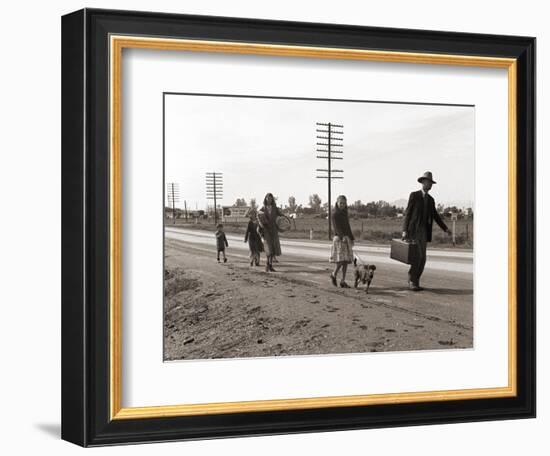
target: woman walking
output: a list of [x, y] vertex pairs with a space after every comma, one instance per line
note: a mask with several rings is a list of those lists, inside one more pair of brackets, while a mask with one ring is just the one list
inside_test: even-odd
[[281, 247], [279, 237], [277, 222], [278, 217], [284, 216], [278, 207], [276, 206], [273, 194], [267, 193], [263, 202], [263, 206], [258, 214], [258, 219], [264, 242], [264, 249], [266, 253], [267, 260], [266, 265], [266, 272], [275, 272], [275, 271], [272, 265], [274, 258], [281, 255]]
[[250, 262], [250, 266], [260, 266], [260, 255], [263, 250], [262, 240], [258, 231], [257, 214], [256, 210], [252, 208], [248, 213], [249, 220], [244, 240], [245, 243], [248, 242], [249, 248]]
[[345, 281], [348, 264], [352, 263], [354, 258], [353, 249], [354, 237], [351, 230], [348, 214], [347, 200], [344, 195], [338, 196], [332, 216], [332, 223], [335, 234], [331, 250], [330, 262], [335, 264], [335, 269], [330, 275], [333, 286], [338, 286], [337, 277], [338, 272], [342, 269], [342, 277], [339, 284], [343, 288], [349, 288], [349, 286]]

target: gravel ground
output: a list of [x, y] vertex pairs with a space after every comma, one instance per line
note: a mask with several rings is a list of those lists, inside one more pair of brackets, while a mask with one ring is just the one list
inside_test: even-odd
[[[228, 254], [228, 263], [217, 264], [213, 250], [174, 240], [167, 239], [165, 249], [164, 360], [263, 357], [286, 355], [298, 355], [472, 348], [473, 344], [472, 280], [459, 279], [446, 282], [432, 274], [440, 287], [418, 293], [409, 292], [403, 282], [397, 285], [390, 271], [378, 271], [369, 294], [362, 289], [348, 289], [334, 288], [328, 279], [330, 264], [283, 256], [276, 265], [277, 273], [265, 273], [262, 267], [250, 267], [245, 256]], [[350, 274], [347, 282], [353, 282]]]

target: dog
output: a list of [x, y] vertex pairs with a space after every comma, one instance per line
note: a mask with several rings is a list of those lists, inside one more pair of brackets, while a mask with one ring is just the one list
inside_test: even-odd
[[354, 287], [357, 288], [360, 282], [367, 285], [366, 289], [366, 293], [368, 294], [370, 286], [374, 276], [374, 272], [376, 269], [376, 265], [366, 264], [358, 264], [358, 259], [359, 258], [355, 257], [353, 263], [355, 267], [355, 280]]

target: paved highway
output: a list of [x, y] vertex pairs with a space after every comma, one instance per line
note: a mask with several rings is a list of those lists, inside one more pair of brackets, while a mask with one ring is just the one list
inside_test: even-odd
[[[473, 275], [473, 255], [472, 251], [439, 249], [428, 249], [428, 259], [425, 270], [434, 270], [448, 273], [448, 274]], [[289, 239], [281, 239], [281, 245], [283, 256], [279, 259], [283, 263], [286, 256], [314, 260], [328, 260], [330, 252], [330, 242]], [[364, 263], [404, 268], [408, 267], [401, 264], [390, 258], [390, 250], [388, 246], [367, 245], [359, 242], [354, 247], [354, 251]], [[215, 244], [214, 233], [207, 231], [165, 227], [166, 238], [185, 242], [199, 246], [209, 246], [215, 251]], [[226, 234], [229, 245], [226, 254], [246, 254], [248, 250], [248, 244], [243, 242], [243, 236]]]

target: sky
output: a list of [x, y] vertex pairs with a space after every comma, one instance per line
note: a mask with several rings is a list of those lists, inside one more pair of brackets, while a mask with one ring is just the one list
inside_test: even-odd
[[417, 177], [430, 170], [436, 182], [431, 192], [437, 203], [450, 204], [467, 207], [474, 203], [474, 136], [475, 108], [471, 106], [453, 106], [314, 100], [226, 97], [165, 94], [165, 182], [179, 182], [181, 208], [185, 199], [188, 209], [204, 209], [207, 203], [206, 196], [205, 173], [214, 171], [223, 173], [224, 192], [221, 205], [231, 205], [239, 198], [262, 200], [267, 191], [275, 195], [280, 206], [285, 206], [289, 196], [294, 196], [299, 204], [307, 205], [311, 194], [318, 193], [323, 203], [327, 201], [327, 179], [316, 179], [316, 168], [326, 168], [326, 160], [316, 159], [317, 122], [343, 124], [343, 160], [335, 160], [332, 167], [343, 170], [344, 180], [333, 180], [332, 195], [345, 194], [349, 202], [360, 200], [364, 202], [383, 200], [390, 202], [407, 199], [410, 192], [418, 189]]

